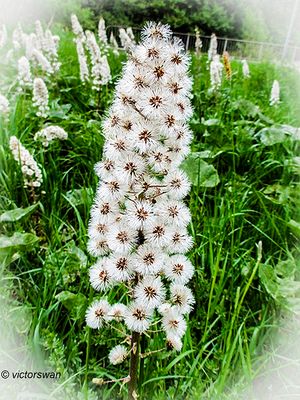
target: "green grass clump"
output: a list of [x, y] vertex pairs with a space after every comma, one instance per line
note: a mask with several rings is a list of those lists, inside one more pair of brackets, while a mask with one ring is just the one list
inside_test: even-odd
[[[186, 201], [192, 213], [191, 232], [196, 243], [189, 255], [197, 271], [191, 285], [197, 303], [189, 318], [188, 327], [181, 353], [159, 352], [144, 360], [144, 378], [140, 385], [141, 399], [233, 399], [235, 391], [254, 378], [265, 364], [264, 355], [270, 333], [279, 326], [278, 317], [296, 303], [299, 274], [295, 251], [299, 234], [299, 134], [293, 127], [300, 126], [300, 76], [293, 70], [268, 63], [250, 64], [251, 78], [242, 78], [241, 63], [232, 61], [233, 76], [229, 82], [225, 78], [219, 91], [211, 93], [206, 56], [198, 58], [193, 54], [191, 68], [194, 114], [190, 122], [194, 135], [191, 154], [183, 165], [194, 185]], [[89, 285], [88, 270], [93, 262], [86, 249], [87, 231], [90, 210], [97, 183], [93, 167], [100, 160], [104, 141], [101, 123], [112, 100], [114, 87], [127, 56], [108, 54], [113, 76], [111, 84], [102, 88], [99, 95], [80, 83], [76, 51], [70, 32], [60, 31], [61, 41], [59, 58], [63, 65], [56, 77], [47, 80], [50, 96], [51, 112], [47, 121], [37, 118], [33, 109], [30, 90], [20, 95], [16, 91], [15, 70], [7, 70], [2, 87], [6, 89], [11, 100], [10, 121], [1, 120], [1, 144], [0, 151], [1, 173], [1, 212], [32, 206], [32, 195], [23, 188], [22, 175], [9, 150], [9, 136], [16, 135], [35, 157], [43, 171], [43, 184], [35, 205], [20, 216], [2, 217], [0, 244], [2, 259], [1, 277], [4, 283], [10, 282], [9, 289], [18, 305], [25, 308], [31, 322], [28, 331], [29, 343], [37, 357], [45, 353], [48, 365], [63, 375], [54, 398], [74, 398], [76, 391], [81, 392], [86, 398], [123, 399], [126, 393], [119, 383], [97, 387], [91, 383], [92, 378], [117, 379], [128, 375], [128, 365], [110, 367], [107, 357], [108, 349], [118, 343], [118, 334], [107, 328], [93, 333], [85, 326], [84, 313], [94, 294]], [[45, 122], [62, 126], [70, 135], [66, 141], [52, 143], [47, 149], [33, 141], [33, 136]], [[281, 87], [281, 103], [275, 107], [268, 106], [273, 79], [279, 80]], [[149, 338], [146, 351], [163, 348], [164, 344], [157, 338]], [[118, 292], [110, 291], [109, 299], [117, 298]]]

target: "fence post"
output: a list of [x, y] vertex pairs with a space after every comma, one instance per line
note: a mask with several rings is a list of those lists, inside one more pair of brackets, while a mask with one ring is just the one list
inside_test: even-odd
[[186, 46], [185, 45], [186, 52], [189, 48], [190, 34], [187, 35]]
[[225, 39], [224, 48], [223, 47], [223, 52], [225, 52], [227, 48], [228, 41], [229, 40]]

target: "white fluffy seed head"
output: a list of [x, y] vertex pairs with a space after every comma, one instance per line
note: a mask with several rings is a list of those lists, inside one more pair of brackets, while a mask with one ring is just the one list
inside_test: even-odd
[[[116, 310], [111, 309], [107, 318], [112, 322], [123, 321], [129, 330], [142, 333], [149, 329], [155, 308], [162, 314], [162, 323], [170, 346], [179, 351], [182, 345], [181, 339], [186, 329], [186, 323], [183, 316], [191, 307], [193, 301], [188, 291], [181, 287], [191, 279], [194, 268], [184, 254], [191, 248], [192, 242], [187, 230], [191, 218], [188, 208], [182, 203], [191, 186], [186, 175], [179, 167], [188, 152], [192, 137], [188, 127], [188, 120], [192, 112], [190, 100], [191, 80], [188, 74], [189, 57], [185, 55], [182, 43], [177, 39], [172, 40], [169, 27], [161, 24], [149, 23], [142, 34], [142, 43], [138, 45], [133, 44], [133, 33], [129, 30], [120, 29], [121, 42], [130, 52], [129, 59], [117, 84], [115, 97], [102, 125], [104, 139], [103, 160], [96, 165], [95, 170], [100, 179], [91, 213], [89, 229], [89, 250], [94, 256], [107, 258], [106, 268], [114, 284], [122, 284], [122, 292], [127, 289], [124, 303], [129, 305], [116, 304]], [[103, 54], [92, 33], [86, 32], [87, 44], [92, 63], [92, 78], [103, 79], [98, 65]], [[118, 317], [112, 315], [119, 312]]]
[[150, 319], [152, 314], [151, 310], [143, 305], [133, 302], [133, 303], [129, 305], [128, 309], [125, 316], [125, 323], [129, 330], [141, 333], [146, 331], [149, 328], [151, 319]]
[[129, 352], [125, 346], [123, 345], [117, 345], [111, 350], [108, 357], [111, 364], [116, 365], [122, 363], [127, 357], [129, 353]]
[[98, 260], [90, 269], [90, 281], [93, 288], [97, 291], [104, 291], [111, 287], [113, 283], [113, 278], [108, 266], [108, 259], [109, 258], [105, 257], [103, 258]]
[[137, 304], [143, 304], [147, 309], [152, 310], [160, 306], [164, 302], [165, 296], [165, 289], [160, 277], [146, 276], [141, 282], [137, 284], [134, 290], [134, 297]]
[[87, 309], [86, 316], [86, 322], [89, 327], [94, 329], [98, 329], [102, 327], [103, 323], [107, 320], [107, 317], [110, 311], [110, 305], [107, 300], [103, 299], [95, 301], [91, 304], [91, 306]]
[[194, 272], [194, 268], [190, 260], [185, 256], [181, 254], [176, 254], [168, 258], [164, 267], [164, 270], [166, 277], [176, 284], [186, 284], [192, 277]]

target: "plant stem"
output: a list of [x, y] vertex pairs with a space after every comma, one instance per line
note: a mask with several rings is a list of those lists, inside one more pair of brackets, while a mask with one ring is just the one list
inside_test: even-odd
[[[144, 380], [144, 357], [141, 356], [140, 363], [139, 376], [139, 380], [138, 384], [139, 388], [139, 392], [141, 389], [141, 387]], [[143, 333], [141, 336], [141, 341], [140, 345], [141, 351], [140, 349], [142, 355], [143, 354], [145, 353], [146, 345], [146, 337]]]
[[137, 387], [138, 378], [139, 356], [139, 350], [140, 334], [137, 332], [132, 332], [131, 345], [130, 371], [129, 373], [130, 377], [130, 379], [128, 387], [128, 399], [131, 400], [137, 400], [137, 391], [136, 393]]

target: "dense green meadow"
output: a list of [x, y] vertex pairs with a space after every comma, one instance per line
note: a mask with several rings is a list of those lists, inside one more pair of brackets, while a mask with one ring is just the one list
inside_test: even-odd
[[[191, 154], [182, 166], [194, 184], [186, 202], [192, 212], [192, 222], [189, 227], [195, 245], [188, 255], [195, 266], [195, 274], [190, 285], [196, 300], [196, 305], [190, 315], [182, 352], [167, 351], [157, 352], [143, 359], [139, 391], [141, 399], [233, 399], [235, 388], [242, 388], [265, 368], [270, 341], [280, 325], [280, 317], [299, 305], [299, 268], [296, 249], [300, 232], [299, 217], [299, 174], [300, 170], [299, 141], [300, 111], [300, 74], [291, 68], [265, 62], [249, 63], [251, 76], [244, 79], [240, 61], [232, 59], [232, 78], [228, 81], [224, 74], [220, 90], [211, 92], [207, 55], [197, 56], [192, 52], [190, 73], [193, 79], [192, 103], [195, 111], [189, 123], [194, 135]], [[88, 270], [94, 261], [87, 251], [87, 232], [90, 210], [98, 180], [93, 167], [101, 158], [104, 140], [101, 123], [113, 99], [114, 87], [120, 76], [127, 53], [114, 54], [110, 50], [108, 58], [113, 80], [98, 93], [79, 80], [79, 69], [73, 35], [68, 29], [56, 28], [60, 37], [59, 60], [62, 64], [58, 73], [45, 80], [49, 91], [50, 113], [48, 118], [37, 117], [33, 108], [31, 91], [17, 92], [17, 56], [8, 63], [2, 58], [0, 92], [10, 99], [10, 113], [8, 119], [0, 116], [1, 235], [0, 239], [2, 298], [10, 299], [8, 304], [27, 316], [23, 334], [28, 336], [28, 345], [38, 359], [62, 374], [53, 399], [126, 399], [126, 387], [119, 382], [98, 386], [92, 383], [92, 378], [117, 379], [128, 375], [128, 361], [118, 366], [109, 365], [107, 356], [109, 349], [119, 343], [118, 331], [114, 331], [108, 326], [98, 332], [87, 327], [85, 321], [85, 311], [94, 296], [89, 280]], [[34, 193], [23, 187], [22, 174], [9, 149], [9, 136], [16, 135], [42, 168], [43, 180], [41, 188]], [[33, 140], [33, 135], [46, 124], [60, 125], [68, 134], [68, 140], [54, 141], [46, 148]], [[269, 106], [270, 89], [275, 78], [281, 83], [281, 102], [275, 106]], [[147, 338], [145, 352], [165, 347], [164, 341], [154, 336]], [[107, 297], [112, 300], [119, 295], [113, 288]]]

